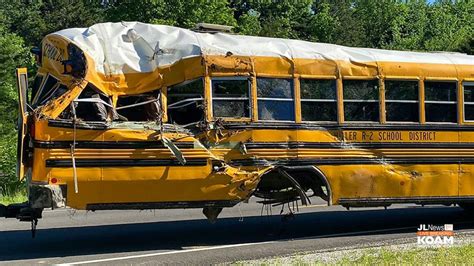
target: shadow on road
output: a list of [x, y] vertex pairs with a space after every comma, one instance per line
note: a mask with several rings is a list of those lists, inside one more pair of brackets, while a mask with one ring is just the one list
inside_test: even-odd
[[366, 231], [406, 227], [410, 228], [386, 232], [382, 234], [405, 233], [415, 232], [420, 223], [433, 224], [455, 223], [455, 229], [468, 228], [474, 228], [474, 221], [472, 216], [468, 216], [460, 208], [432, 207], [430, 208], [412, 208], [381, 210], [322, 211], [295, 215], [294, 219], [282, 221], [281, 216], [259, 216], [245, 217], [242, 222], [237, 218], [224, 218], [219, 220], [214, 224], [210, 224], [205, 220], [174, 221], [112, 225], [78, 227], [51, 229], [39, 229], [36, 238], [32, 239], [29, 231], [12, 231], [0, 232], [0, 260], [11, 260], [30, 259], [125, 252], [157, 250], [177, 250], [185, 248], [200, 246], [223, 245], [241, 243], [291, 239], [304, 237], [317, 239], [331, 234], [352, 233], [357, 236], [375, 234]]

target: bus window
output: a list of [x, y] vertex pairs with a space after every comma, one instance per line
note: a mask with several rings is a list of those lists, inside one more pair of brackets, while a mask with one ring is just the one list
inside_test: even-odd
[[203, 97], [204, 93], [203, 79], [198, 79], [192, 81], [184, 82], [169, 88], [167, 94], [168, 106], [167, 106], [169, 122], [184, 125], [195, 124], [204, 119]]
[[244, 78], [226, 79], [217, 79], [212, 79], [212, 99], [213, 113], [214, 117], [227, 117], [246, 118], [250, 118], [250, 107], [249, 88], [250, 88], [248, 79]]
[[[77, 119], [85, 122], [90, 121], [99, 121], [104, 122], [110, 119], [108, 118], [113, 117], [112, 104], [110, 98], [103, 94], [98, 91], [93, 85], [89, 83], [85, 89], [81, 93], [78, 98], [73, 102], [76, 115]], [[69, 110], [64, 110], [66, 111], [61, 114], [61, 118], [66, 119], [71, 119], [74, 117], [72, 108], [69, 108]]]
[[474, 83], [465, 83], [463, 84], [464, 92], [464, 119], [467, 121], [474, 121]]
[[44, 100], [45, 102], [47, 101], [56, 99], [68, 91], [68, 89], [66, 85], [58, 83], [52, 90], [51, 94]]
[[291, 79], [258, 78], [257, 79], [257, 89], [258, 111], [258, 120], [270, 120], [291, 121], [295, 121], [294, 104], [294, 100], [293, 83]]
[[44, 104], [52, 93], [53, 89], [57, 88], [56, 86], [58, 82], [58, 80], [54, 77], [52, 75], [48, 74], [46, 78], [46, 80], [43, 84], [43, 85], [39, 90], [33, 99], [32, 103], [34, 106], [38, 106]]
[[418, 81], [394, 80], [385, 80], [385, 87], [386, 117], [387, 121], [400, 122], [419, 122], [418, 94]]
[[31, 101], [28, 102], [30, 102], [34, 99], [38, 92], [42, 83], [43, 79], [44, 76], [40, 74], [37, 74], [34, 80], [32, 88], [31, 97]]
[[302, 121], [337, 121], [337, 105], [336, 82], [335, 80], [300, 79], [301, 97], [301, 105]]
[[368, 121], [375, 122], [379, 121], [378, 84], [378, 80], [343, 80], [344, 113], [346, 121]]
[[457, 122], [456, 93], [456, 82], [429, 81], [425, 81], [425, 104], [426, 122], [450, 122], [455, 123]]
[[161, 117], [161, 110], [159, 102], [159, 93], [160, 92], [156, 91], [151, 93], [140, 95], [135, 95], [123, 96], [118, 98], [117, 105], [116, 109], [117, 113], [114, 118], [115, 120], [128, 121], [158, 121]]

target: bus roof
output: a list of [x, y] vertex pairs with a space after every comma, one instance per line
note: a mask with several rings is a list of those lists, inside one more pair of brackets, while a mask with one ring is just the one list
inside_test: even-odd
[[226, 56], [230, 55], [256, 57], [274, 57], [292, 59], [307, 59], [337, 61], [345, 61], [353, 63], [384, 62], [417, 63], [452, 65], [474, 65], [474, 56], [459, 53], [439, 52], [418, 52], [398, 51], [363, 48], [356, 48], [324, 43], [316, 43], [298, 40], [236, 35], [221, 33], [200, 33], [185, 29], [169, 26], [148, 24], [137, 22], [122, 22], [120, 23], [103, 23], [94, 25], [88, 28], [74, 28], [62, 30], [51, 34], [61, 36], [75, 44], [94, 60], [96, 71], [107, 75], [116, 74], [139, 73], [153, 72], [157, 68], [173, 64], [182, 59], [210, 55]]

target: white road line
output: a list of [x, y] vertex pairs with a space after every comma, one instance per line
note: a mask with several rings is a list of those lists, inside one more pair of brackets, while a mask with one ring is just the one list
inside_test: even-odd
[[[252, 243], [247, 243], [227, 245], [199, 248], [183, 250], [179, 250], [163, 252], [119, 257], [110, 258], [76, 262], [66, 263], [57, 265], [73, 265], [86, 264], [106, 262], [122, 260], [141, 258], [157, 256], [177, 254], [184, 253], [204, 251], [237, 247], [251, 246], [255, 245], [274, 244], [280, 242], [299, 240], [315, 239], [322, 238], [337, 237], [352, 236], [362, 234], [378, 233], [387, 232], [410, 229], [414, 229], [413, 233], [413, 237], [415, 237], [416, 230], [416, 226], [407, 226], [409, 227], [404, 227], [384, 229], [370, 230], [353, 232], [345, 233], [341, 233], [322, 235], [307, 237], [298, 238], [292, 239], [281, 239], [273, 241], [258, 242]], [[462, 222], [456, 224], [465, 224], [471, 222]]]
[[57, 265], [72, 265], [85, 264], [105, 262], [132, 259], [149, 257], [185, 253], [212, 250], [239, 247], [256, 245], [269, 244], [273, 244], [279, 242], [293, 240], [299, 240], [312, 239], [333, 237], [350, 236], [367, 233], [374, 233], [395, 231], [399, 230], [408, 229], [412, 229], [416, 227], [411, 226], [409, 227], [405, 227], [385, 229], [373, 230], [362, 231], [347, 233], [342, 233], [322, 235], [310, 237], [306, 237], [294, 239], [281, 239], [277, 241], [271, 241], [251, 243], [247, 243], [228, 245], [200, 248], [184, 250], [180, 250], [164, 252], [136, 255], [127, 256], [93, 260], [59, 264]]
[[245, 246], [258, 245], [275, 243], [277, 241], [267, 241], [265, 242], [247, 243], [227, 245], [218, 246], [201, 248], [182, 250], [169, 251], [165, 252], [136, 255], [134, 255], [121, 257], [117, 257], [104, 259], [91, 260], [87, 261], [74, 262], [70, 263], [58, 264], [56, 265], [75, 265], [86, 264], [106, 262], [122, 260], [141, 258], [157, 256], [176, 254], [194, 252], [221, 249], [236, 247], [241, 247]]

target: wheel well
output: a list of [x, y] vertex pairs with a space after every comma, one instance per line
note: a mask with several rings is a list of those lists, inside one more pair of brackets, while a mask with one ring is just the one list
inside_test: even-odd
[[[292, 167], [286, 166], [279, 166], [262, 176], [260, 181], [253, 195], [260, 198], [264, 199], [263, 203], [274, 204], [291, 202], [292, 201], [301, 200], [304, 205], [306, 203], [304, 198], [315, 197], [313, 196], [319, 197], [326, 201], [330, 206], [331, 202], [331, 189], [327, 179], [320, 169], [314, 166], [296, 166]], [[306, 194], [311, 190], [312, 194], [308, 195]]]

